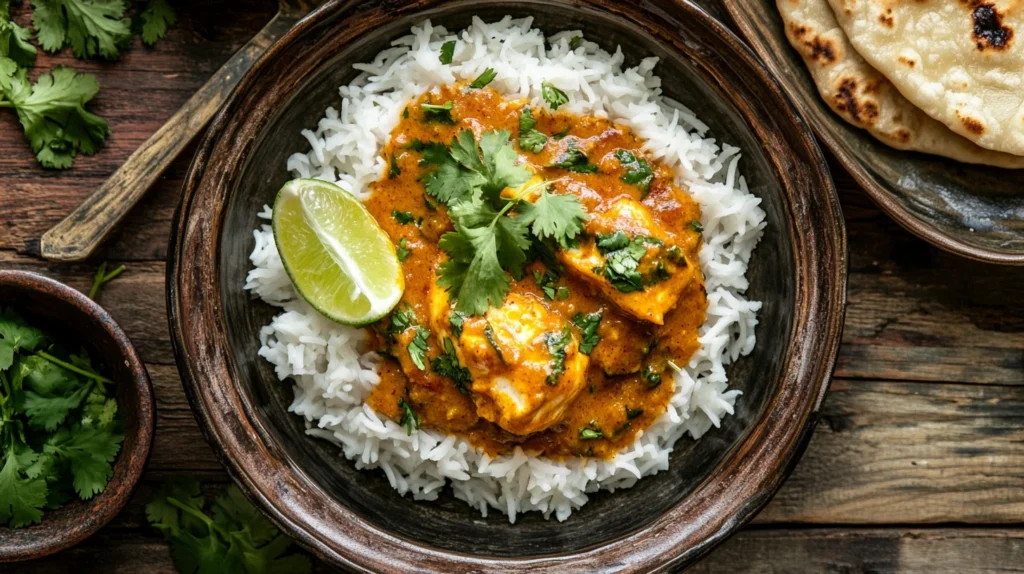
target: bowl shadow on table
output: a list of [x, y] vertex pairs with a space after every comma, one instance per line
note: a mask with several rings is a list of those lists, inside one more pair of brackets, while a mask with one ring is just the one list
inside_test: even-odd
[[[242, 289], [253, 244], [251, 231], [263, 223], [256, 216], [264, 204], [271, 204], [278, 189], [289, 177], [284, 168], [289, 153], [309, 148], [299, 130], [314, 127], [328, 105], [339, 106], [337, 88], [356, 77], [351, 64], [368, 60], [423, 17], [401, 19], [388, 26], [386, 32], [354, 42], [334, 57], [272, 118], [250, 156], [239, 186], [230, 195], [220, 242], [219, 277], [232, 357], [244, 399], [261, 424], [267, 444], [279, 444], [285, 458], [335, 501], [387, 532], [444, 550], [499, 557], [536, 556], [589, 549], [637, 530], [682, 500], [703, 481], [762, 416], [787, 347], [787, 337], [772, 337], [766, 332], [787, 333], [791, 330], [795, 284], [780, 261], [792, 261], [794, 256], [784, 222], [788, 221], [781, 192], [765, 187], [778, 185], [763, 149], [734, 106], [695, 62], [668, 52], [652, 39], [622, 34], [606, 15], [585, 7], [571, 12], [564, 7], [530, 3], [533, 12], [557, 17], [538, 18], [535, 24], [548, 31], [577, 28], [610, 51], [621, 44], [629, 66], [639, 62], [634, 54], [657, 55], [665, 92], [698, 112], [718, 139], [746, 150], [740, 164], [754, 194], [763, 198], [769, 226], [755, 253], [748, 276], [751, 284], [748, 296], [765, 302], [759, 316], [758, 344], [754, 352], [729, 368], [731, 387], [743, 391], [736, 413], [696, 442], [684, 436], [677, 444], [668, 470], [643, 479], [632, 489], [591, 494], [589, 502], [564, 522], [546, 521], [536, 512], [520, 515], [512, 528], [506, 516], [492, 509], [485, 519], [446, 490], [437, 502], [416, 502], [393, 491], [382, 471], [358, 471], [333, 444], [305, 435], [304, 419], [286, 411], [293, 397], [290, 383], [279, 382], [269, 364], [257, 356], [259, 330], [279, 311], [255, 299]], [[470, 25], [468, 16], [447, 15], [440, 19], [450, 31]], [[511, 12], [506, 8], [480, 5], [475, 13], [486, 20]], [[526, 15], [520, 7], [512, 15]], [[433, 12], [451, 12], [451, 6]]]

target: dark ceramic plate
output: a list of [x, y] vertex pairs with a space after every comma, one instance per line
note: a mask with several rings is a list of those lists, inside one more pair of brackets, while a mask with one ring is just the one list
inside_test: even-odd
[[[739, 40], [697, 7], [674, 0], [600, 1], [558, 0], [423, 0], [416, 2], [331, 2], [293, 30], [246, 75], [206, 136], [189, 172], [172, 242], [168, 275], [169, 319], [184, 384], [201, 427], [240, 486], [274, 521], [331, 563], [375, 572], [513, 570], [527, 567], [551, 571], [638, 571], [691, 563], [751, 517], [770, 499], [798, 458], [812, 430], [836, 355], [845, 300], [846, 250], [842, 218], [825, 162], [809, 131], [776, 84]], [[619, 43], [631, 65], [651, 54], [659, 56], [665, 91], [699, 113], [719, 137], [746, 150], [741, 166], [768, 215], [768, 228], [750, 268], [750, 296], [763, 301], [757, 350], [730, 369], [732, 385], [744, 392], [738, 413], [700, 441], [681, 440], [672, 456], [670, 469], [615, 494], [599, 493], [565, 522], [546, 521], [531, 512], [512, 525], [497, 511], [485, 519], [448, 493], [435, 503], [418, 503], [398, 496], [381, 472], [359, 472], [331, 444], [304, 436], [303, 420], [285, 411], [293, 394], [257, 355], [259, 330], [275, 312], [242, 291], [257, 213], [289, 177], [284, 168], [288, 153], [309, 146], [298, 132], [317, 123], [327, 105], [336, 105], [337, 87], [355, 77], [351, 64], [365, 61], [427, 16], [454, 31], [469, 24], [472, 15], [494, 20], [508, 14], [535, 16], [535, 24], [549, 32], [579, 27], [611, 51]]]
[[75, 501], [55, 510], [46, 511], [40, 524], [14, 529], [0, 526], [0, 562], [11, 562], [38, 558], [78, 544], [104, 526], [127, 504], [141, 475], [150, 451], [155, 417], [153, 396], [148, 373], [127, 336], [104, 310], [77, 290], [37, 274], [19, 271], [0, 271], [0, 308], [11, 307], [26, 319], [48, 333], [60, 333], [70, 342], [76, 342], [84, 346], [101, 371], [115, 382], [117, 402], [125, 421], [124, 441], [113, 467], [113, 474], [104, 491], [88, 501]]
[[880, 207], [901, 225], [924, 240], [953, 253], [978, 260], [1003, 264], [1024, 265], [1024, 170], [1011, 170], [965, 164], [937, 156], [896, 150], [879, 142], [865, 131], [851, 126], [831, 111], [819, 95], [811, 77], [799, 55], [789, 44], [774, 0], [720, 0], [737, 27], [779, 81], [823, 142]]

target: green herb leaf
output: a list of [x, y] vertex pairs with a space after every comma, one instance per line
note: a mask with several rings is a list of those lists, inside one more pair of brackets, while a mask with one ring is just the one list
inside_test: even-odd
[[394, 179], [399, 176], [402, 172], [397, 162], [397, 158], [396, 154], [392, 154], [389, 161], [388, 179]]
[[580, 438], [584, 440], [591, 440], [600, 439], [604, 437], [602, 430], [584, 427], [580, 429], [579, 434]]
[[545, 134], [535, 129], [536, 121], [529, 106], [525, 106], [521, 112], [519, 122], [519, 136], [518, 141], [520, 148], [534, 153], [538, 153], [543, 150], [548, 138]]
[[496, 71], [492, 68], [487, 68], [470, 84], [470, 88], [477, 89], [482, 89], [493, 81], [496, 77]]
[[689, 222], [689, 227], [694, 231], [699, 234], [703, 234], [704, 230], [702, 224], [699, 220], [694, 220]]
[[494, 350], [498, 356], [500, 361], [504, 362], [504, 357], [501, 348], [497, 342], [494, 335], [493, 329], [490, 323], [486, 323], [484, 331], [486, 339], [490, 345]]
[[432, 364], [433, 370], [437, 373], [453, 380], [458, 390], [464, 394], [469, 394], [469, 386], [472, 382], [471, 374], [469, 370], [461, 365], [452, 341], [445, 336], [443, 345], [444, 349], [444, 353], [433, 359]]
[[517, 208], [524, 223], [530, 225], [534, 235], [541, 239], [553, 239], [564, 248], [570, 247], [574, 243], [577, 236], [583, 232], [583, 224], [586, 219], [587, 215], [582, 205], [575, 196], [568, 194], [552, 194], [545, 188], [533, 203], [523, 202]]
[[572, 321], [581, 331], [581, 342], [579, 346], [580, 352], [589, 355], [597, 344], [600, 342], [601, 338], [597, 333], [602, 319], [603, 310], [599, 310], [589, 314], [578, 313], [572, 317]]
[[459, 312], [455, 311], [450, 314], [449, 321], [453, 334], [457, 339], [461, 337], [462, 331], [463, 329], [465, 316]]
[[157, 41], [165, 36], [169, 28], [177, 22], [177, 17], [173, 7], [169, 4], [167, 0], [150, 0], [146, 7], [139, 15], [141, 22], [141, 37], [144, 43], [149, 46], [154, 45]]
[[621, 165], [627, 169], [626, 173], [620, 178], [623, 182], [634, 185], [640, 188], [642, 197], [646, 197], [650, 190], [650, 186], [654, 179], [654, 174], [648, 162], [642, 158], [637, 158], [635, 154], [628, 150], [618, 149], [615, 154]]
[[15, 110], [25, 134], [38, 160], [44, 167], [61, 169], [70, 167], [76, 154], [81, 153], [88, 155], [94, 154], [107, 138], [109, 131], [107, 124], [103, 119], [85, 110], [84, 105], [96, 95], [100, 86], [93, 75], [79, 74], [72, 69], [58, 66], [51, 73], [41, 75], [34, 85], [29, 83], [26, 69], [19, 69], [14, 76], [0, 82], [4, 84], [3, 92], [0, 96], [0, 103], [9, 103]]
[[424, 113], [424, 121], [428, 123], [436, 123], [452, 125], [456, 123], [451, 114], [454, 104], [451, 100], [443, 104], [437, 105], [429, 103], [422, 103], [421, 108]]
[[47, 499], [47, 487], [46, 480], [42, 477], [30, 478], [24, 475], [22, 467], [26, 460], [24, 457], [15, 456], [12, 448], [5, 452], [6, 459], [0, 472], [0, 525], [10, 523], [10, 527], [21, 527], [40, 522], [42, 517], [42, 509]]
[[107, 262], [103, 262], [99, 267], [94, 277], [93, 283], [88, 295], [90, 299], [95, 300], [101, 288], [125, 271], [125, 266], [121, 265], [108, 273], [106, 272], [107, 266]]
[[[18, 67], [29, 67], [33, 65], [37, 53], [36, 49], [29, 41], [31, 37], [31, 30], [20, 26], [10, 19], [7, 0], [0, 2], [0, 61], [6, 59], [10, 63], [5, 69], [0, 62], [0, 75], [13, 76]], [[4, 90], [4, 81], [0, 78], [0, 91]]]
[[397, 257], [400, 262], [404, 262], [408, 257], [411, 253], [411, 250], [406, 247], [407, 243], [407, 239], [404, 237], [402, 237], [399, 242], [396, 252]]
[[393, 210], [391, 214], [395, 221], [402, 225], [414, 224], [416, 221], [416, 217], [412, 213], [407, 211], [403, 211]]
[[568, 98], [566, 94], [552, 84], [546, 81], [542, 83], [542, 97], [554, 111], [560, 107], [568, 102]]
[[59, 51], [66, 43], [71, 45], [74, 56], [80, 59], [100, 56], [106, 59], [117, 59], [121, 49], [131, 43], [132, 37], [130, 22], [125, 16], [127, 4], [120, 0], [33, 0], [33, 25], [38, 32], [37, 38], [44, 49], [50, 52]]
[[45, 451], [69, 461], [75, 490], [82, 499], [86, 500], [103, 491], [112, 475], [112, 463], [120, 447], [124, 436], [107, 429], [76, 427], [72, 430], [62, 428], [46, 442]]
[[571, 37], [569, 44], [570, 50], [575, 50], [581, 46], [583, 38], [578, 35]]
[[400, 398], [398, 404], [398, 405], [402, 412], [399, 422], [399, 424], [405, 427], [409, 436], [420, 428], [420, 419], [418, 415], [411, 406], [404, 398]]
[[623, 231], [617, 231], [612, 234], [597, 236], [596, 244], [599, 250], [605, 257], [605, 265], [597, 268], [595, 272], [603, 275], [618, 290], [625, 293], [643, 290], [648, 283], [638, 270], [640, 262], [647, 253], [647, 245], [661, 245], [662, 241], [646, 236], [637, 236], [631, 240]]
[[547, 334], [545, 340], [547, 348], [552, 357], [549, 367], [549, 373], [546, 379], [547, 384], [553, 386], [558, 384], [559, 377], [565, 372], [566, 348], [572, 340], [572, 332], [567, 324], [565, 328], [562, 332], [553, 332]]
[[569, 141], [568, 149], [555, 158], [549, 167], [556, 167], [566, 169], [572, 172], [586, 174], [595, 173], [599, 170], [596, 165], [590, 164], [586, 154], [577, 148], [575, 138]]
[[644, 414], [644, 409], [632, 409], [627, 405], [625, 409], [627, 420], [632, 420]]
[[453, 60], [454, 53], [456, 46], [456, 41], [450, 40], [442, 44], [439, 57], [440, 63], [446, 65], [450, 65]]
[[641, 375], [643, 379], [647, 382], [649, 388], [656, 388], [662, 383], [662, 374], [656, 370], [652, 365], [648, 364], [643, 367]]
[[419, 370], [426, 370], [426, 354], [429, 350], [429, 344], [428, 339], [430, 331], [420, 326], [417, 326], [415, 335], [408, 345], [407, 349], [411, 359]]

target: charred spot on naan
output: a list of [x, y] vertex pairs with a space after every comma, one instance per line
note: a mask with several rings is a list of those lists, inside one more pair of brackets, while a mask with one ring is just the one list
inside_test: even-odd
[[971, 133], [979, 136], [985, 132], [985, 126], [981, 121], [973, 117], [961, 114], [960, 110], [956, 110], [955, 114], [965, 129]]
[[855, 79], [848, 77], [842, 77], [836, 89], [833, 101], [834, 107], [838, 112], [847, 114], [851, 119], [859, 124], [870, 126], [876, 122], [880, 114], [878, 106], [876, 102], [863, 98], [858, 92], [858, 85]]
[[826, 65], [834, 63], [840, 58], [839, 48], [834, 41], [819, 34], [814, 34], [813, 38], [807, 39], [808, 35], [813, 32], [805, 25], [790, 24], [787, 29], [794, 44], [798, 44], [805, 59]]
[[979, 51], [1005, 51], [1011, 45], [1014, 35], [1014, 30], [1003, 24], [1003, 17], [993, 4], [982, 2], [978, 0], [965, 0], [968, 7], [972, 9], [973, 30], [972, 35], [976, 42], [976, 46]]
[[894, 28], [894, 19], [892, 15], [892, 10], [893, 9], [889, 8], [884, 12], [879, 15], [879, 22], [885, 26], [889, 28]]
[[899, 56], [898, 61], [903, 64], [911, 68], [916, 67], [916, 61], [912, 59], [905, 56]]

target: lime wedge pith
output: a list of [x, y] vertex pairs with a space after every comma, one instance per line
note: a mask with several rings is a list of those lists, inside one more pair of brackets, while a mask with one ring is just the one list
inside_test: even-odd
[[299, 294], [318, 311], [335, 321], [350, 325], [364, 325], [376, 321], [392, 310], [404, 293], [404, 277], [394, 246], [386, 233], [361, 203], [345, 190], [333, 184], [318, 180], [298, 179], [286, 183], [279, 192], [273, 208], [273, 231], [276, 244], [286, 271]]

